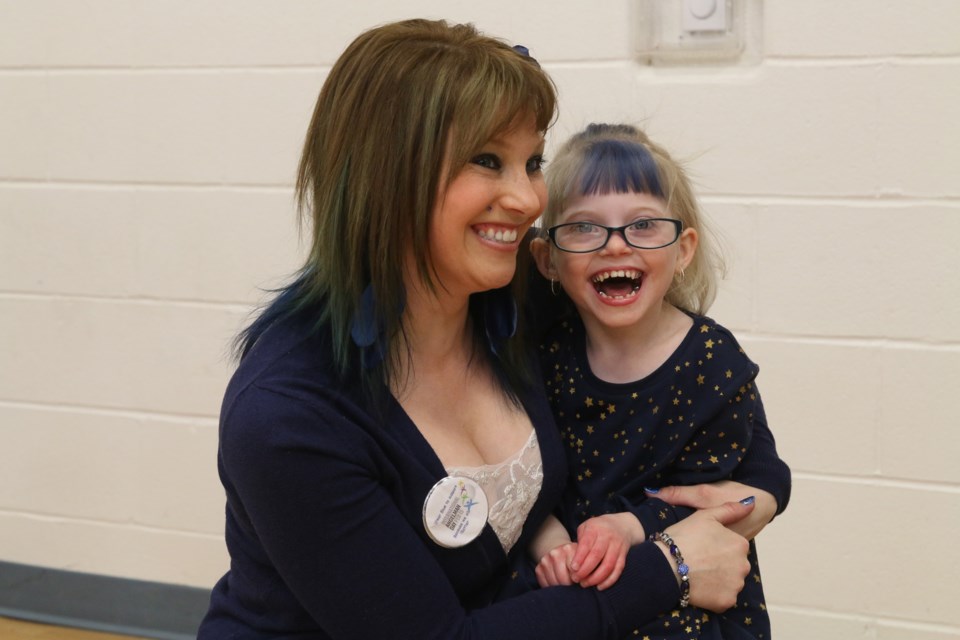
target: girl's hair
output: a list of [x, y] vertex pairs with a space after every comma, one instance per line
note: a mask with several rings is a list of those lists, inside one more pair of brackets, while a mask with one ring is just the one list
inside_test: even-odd
[[697, 249], [682, 278], [675, 278], [665, 299], [676, 307], [698, 314], [705, 313], [715, 298], [718, 281], [724, 270], [722, 257], [714, 246], [715, 242], [702, 216], [689, 179], [682, 166], [638, 128], [624, 124], [592, 124], [572, 137], [559, 149], [546, 174], [549, 198], [542, 222], [544, 230], [559, 223], [571, 200], [582, 196], [632, 192], [649, 194], [663, 201], [669, 213], [682, 221], [685, 228], [697, 229], [699, 241]]
[[510, 129], [520, 118], [532, 115], [538, 131], [545, 132], [555, 117], [556, 97], [554, 84], [531, 56], [498, 40], [480, 34], [472, 25], [410, 19], [372, 29], [357, 37], [334, 64], [320, 92], [306, 136], [295, 187], [302, 217], [312, 225], [311, 250], [295, 281], [282, 290], [265, 311], [238, 338], [238, 350], [244, 354], [267, 327], [277, 319], [304, 308], [317, 309], [317, 328], [329, 326], [335, 361], [343, 376], [360, 360], [350, 334], [351, 324], [372, 295], [378, 325], [384, 337], [382, 351], [387, 355], [377, 376], [389, 381], [397, 375], [396, 341], [403, 331], [401, 320], [404, 297], [402, 263], [409, 250], [415, 255], [417, 274], [431, 291], [442, 287], [431, 267], [428, 230], [438, 195], [489, 139]]

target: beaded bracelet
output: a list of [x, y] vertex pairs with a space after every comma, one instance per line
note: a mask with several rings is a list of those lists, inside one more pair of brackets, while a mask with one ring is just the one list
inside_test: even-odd
[[680, 580], [680, 585], [681, 595], [679, 603], [681, 608], [688, 606], [690, 597], [689, 572], [689, 567], [685, 562], [679, 549], [670, 535], [661, 531], [650, 536], [651, 540], [662, 542], [668, 547], [671, 555], [675, 559], [677, 566], [677, 570]]

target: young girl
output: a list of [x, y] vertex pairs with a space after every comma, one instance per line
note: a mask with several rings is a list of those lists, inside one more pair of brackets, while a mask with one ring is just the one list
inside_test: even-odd
[[[545, 235], [530, 245], [538, 268], [555, 292], [558, 284], [579, 312], [552, 327], [539, 349], [549, 396], [565, 444], [571, 474], [558, 519], [549, 520], [531, 547], [540, 586], [577, 583], [604, 589], [617, 582], [629, 547], [653, 536], [674, 549], [680, 575], [687, 576], [680, 549], [658, 532], [691, 512], [655, 499], [658, 487], [699, 484], [734, 479], [770, 492], [782, 511], [789, 495], [789, 469], [777, 456], [754, 381], [758, 370], [729, 331], [703, 315], [714, 297], [719, 261], [704, 231], [690, 183], [682, 168], [642, 132], [627, 125], [594, 125], [567, 141], [547, 175], [549, 203], [544, 215]], [[735, 607], [719, 615], [684, 605], [634, 632], [640, 638], [771, 638], [754, 546], [751, 541], [751, 571]], [[576, 532], [578, 543], [572, 543], [567, 532]]]

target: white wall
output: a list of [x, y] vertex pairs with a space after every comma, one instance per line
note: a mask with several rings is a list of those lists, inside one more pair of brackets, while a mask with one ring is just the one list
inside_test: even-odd
[[260, 294], [297, 266], [300, 252], [290, 188], [303, 132], [324, 73], [353, 36], [376, 23], [418, 15], [476, 22], [482, 30], [528, 45], [560, 85], [562, 113], [553, 142], [594, 119], [645, 123], [653, 136], [690, 162], [705, 204], [731, 247], [733, 269], [712, 315], [736, 330], [762, 370], [760, 384], [782, 454], [796, 471], [791, 508], [760, 537], [764, 579], [778, 639], [934, 640], [960, 636], [960, 609], [954, 605], [960, 519], [960, 434], [952, 396], [960, 386], [960, 125], [960, 3], [950, 0], [763, 1], [763, 55], [756, 66], [663, 68], [638, 64], [631, 56], [629, 0], [451, 2], [434, 0], [352, 2], [221, 0], [0, 0], [0, 560], [207, 587], [227, 568], [222, 539], [223, 497], [214, 471], [219, 398], [230, 373], [227, 344]]

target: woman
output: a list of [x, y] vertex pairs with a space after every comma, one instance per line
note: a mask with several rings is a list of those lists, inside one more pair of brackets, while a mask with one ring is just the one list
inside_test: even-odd
[[[408, 20], [359, 35], [335, 64], [319, 96], [301, 161], [297, 188], [301, 204], [313, 212], [313, 247], [300, 275], [241, 336], [241, 362], [227, 390], [222, 410], [219, 467], [227, 495], [226, 536], [232, 568], [215, 587], [199, 638], [615, 638], [677, 603], [681, 594], [675, 564], [663, 544], [648, 542], [632, 548], [621, 581], [606, 591], [559, 586], [497, 601], [510, 584], [511, 569], [558, 498], [565, 482], [564, 455], [532, 363], [514, 336], [516, 316], [509, 290], [521, 239], [547, 203], [541, 170], [544, 133], [555, 115], [554, 85], [531, 58], [464, 25]], [[690, 565], [690, 602], [710, 610], [730, 607], [747, 571], [747, 541], [722, 526], [746, 516], [753, 507], [734, 503], [702, 511], [668, 530]]]

